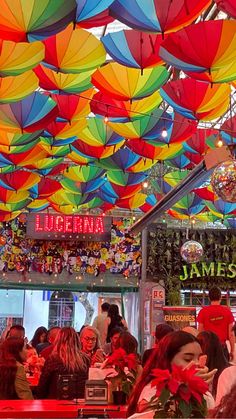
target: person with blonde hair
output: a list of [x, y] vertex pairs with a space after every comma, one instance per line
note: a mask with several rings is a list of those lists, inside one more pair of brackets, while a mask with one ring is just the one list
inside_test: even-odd
[[54, 399], [58, 397], [58, 384], [59, 376], [67, 374], [73, 375], [76, 379], [77, 385], [77, 392], [76, 397], [80, 398], [84, 398], [85, 382], [88, 378], [89, 362], [89, 358], [81, 350], [79, 337], [76, 331], [71, 327], [64, 327], [59, 332], [55, 341], [53, 351], [45, 363], [43, 368], [38, 387], [37, 396], [42, 399], [45, 398]]
[[81, 347], [83, 352], [89, 357], [90, 361], [90, 366], [94, 366], [94, 364], [103, 362], [105, 358], [105, 356], [102, 349], [101, 350], [100, 338], [99, 333], [97, 329], [91, 326], [86, 326], [81, 329], [80, 335]]

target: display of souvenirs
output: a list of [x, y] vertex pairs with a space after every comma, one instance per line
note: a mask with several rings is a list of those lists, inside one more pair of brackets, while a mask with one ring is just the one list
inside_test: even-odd
[[54, 240], [48, 241], [31, 239], [26, 237], [26, 223], [16, 219], [11, 222], [0, 224], [0, 272], [15, 271], [24, 275], [27, 272], [36, 272], [48, 274], [60, 274], [64, 269], [70, 274], [80, 273], [81, 274], [90, 274], [96, 276], [107, 271], [116, 274], [122, 274], [126, 277], [133, 276], [139, 276], [141, 268], [141, 257], [140, 236], [134, 237], [129, 233], [129, 228], [131, 221], [127, 219], [121, 220], [115, 220], [112, 225], [110, 242], [93, 242], [69, 241], [62, 241]]

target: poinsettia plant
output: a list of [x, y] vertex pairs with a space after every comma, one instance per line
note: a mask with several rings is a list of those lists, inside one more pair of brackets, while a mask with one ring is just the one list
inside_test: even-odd
[[121, 390], [128, 395], [129, 395], [135, 383], [137, 375], [137, 366], [138, 364], [137, 355], [133, 353], [127, 354], [123, 347], [116, 350], [108, 357], [103, 366], [107, 367], [109, 366], [114, 368], [116, 372], [115, 376], [108, 375], [106, 378], [115, 378], [117, 383], [118, 390]]
[[156, 394], [150, 401], [149, 406], [155, 410], [154, 418], [203, 418], [206, 416], [207, 410], [206, 402], [204, 396], [208, 389], [208, 385], [203, 379], [196, 375], [197, 371], [194, 366], [193, 366], [188, 369], [184, 369], [173, 364], [171, 373], [169, 370], [153, 369], [152, 372], [153, 379], [150, 385], [156, 389]]

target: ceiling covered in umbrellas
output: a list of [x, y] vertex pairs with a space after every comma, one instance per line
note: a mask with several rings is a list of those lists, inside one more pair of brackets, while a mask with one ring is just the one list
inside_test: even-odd
[[[219, 139], [226, 145], [236, 143], [235, 90], [236, 80], [236, 6], [233, 0], [109, 0], [1, 0], [0, 25], [0, 221], [9, 221], [22, 213], [48, 210], [66, 214], [86, 212], [112, 213], [130, 211], [138, 215], [146, 212], [179, 182], [203, 159], [205, 154], [219, 145]], [[178, 220], [190, 219], [212, 222], [223, 220], [226, 226], [235, 226], [236, 202], [224, 202], [216, 196], [209, 181], [196, 188], [167, 211], [168, 215]]]

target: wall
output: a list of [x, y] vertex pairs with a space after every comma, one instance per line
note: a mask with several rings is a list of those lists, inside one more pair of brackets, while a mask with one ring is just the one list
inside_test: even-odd
[[26, 290], [25, 293], [24, 319], [23, 324], [26, 330], [26, 335], [30, 341], [32, 338], [36, 329], [40, 326], [48, 327], [48, 323], [49, 303], [48, 301], [43, 301], [43, 291], [34, 291]]

